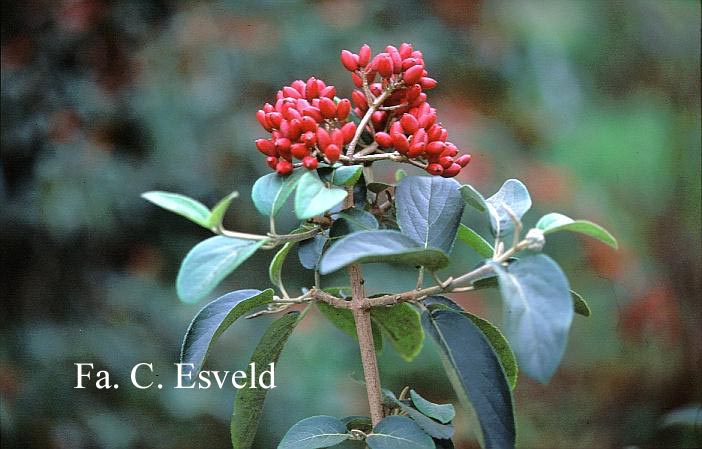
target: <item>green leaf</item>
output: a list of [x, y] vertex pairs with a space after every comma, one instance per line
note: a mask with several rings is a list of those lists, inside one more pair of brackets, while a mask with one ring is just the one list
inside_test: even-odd
[[336, 445], [350, 438], [351, 435], [347, 432], [346, 425], [340, 420], [334, 417], [321, 415], [323, 416], [314, 416], [301, 420], [290, 428], [278, 446], [278, 449], [311, 449], [324, 448]]
[[233, 200], [239, 196], [239, 192], [234, 191], [219, 201], [212, 210], [208, 220], [209, 229], [216, 228], [221, 225], [225, 214], [229, 208]]
[[[471, 319], [476, 326], [482, 331], [485, 337], [489, 342], [499, 359], [512, 390], [516, 387], [518, 372], [518, 366], [513, 352], [508, 342], [500, 330], [490, 322], [465, 311], [461, 306], [448, 298], [443, 296], [436, 295], [425, 298], [423, 302], [426, 307], [431, 311], [441, 308], [447, 308], [458, 312]], [[498, 284], [495, 276], [483, 280], [489, 280], [494, 283], [495, 288]]]
[[211, 292], [219, 283], [264, 244], [268, 240], [246, 240], [219, 236], [215, 236], [204, 241], [195, 246], [187, 255], [181, 265], [176, 282], [177, 293], [181, 300], [187, 303], [194, 303]]
[[414, 421], [409, 418], [402, 416], [387, 416], [377, 424], [372, 433], [367, 436], [366, 443], [370, 449], [435, 449], [434, 443], [431, 437], [424, 432]]
[[307, 269], [317, 269], [325, 245], [328, 240], [327, 236], [322, 234], [318, 234], [314, 236], [314, 238], [305, 240], [299, 243], [298, 250], [298, 257], [302, 266]]
[[348, 194], [345, 189], [337, 187], [327, 187], [321, 180], [316, 172], [309, 171], [303, 175], [298, 184], [295, 196], [295, 210], [296, 214], [299, 219], [307, 219], [317, 215], [323, 214], [343, 201]]
[[410, 392], [410, 396], [415, 407], [422, 413], [427, 416], [435, 419], [445, 424], [451, 422], [455, 416], [455, 410], [453, 404], [438, 404], [428, 401], [412, 389]]
[[[238, 391], [235, 398], [230, 427], [232, 445], [234, 449], [250, 449], [253, 443], [268, 389], [264, 388], [249, 388], [251, 380], [247, 378], [247, 385]], [[266, 331], [257, 346], [250, 360], [255, 366], [268, 368], [271, 363], [277, 363], [284, 346], [292, 332], [303, 316], [298, 312], [291, 312], [274, 321]]]
[[511, 217], [507, 211], [507, 207], [519, 220], [529, 210], [532, 204], [530, 196], [526, 187], [519, 181], [515, 179], [508, 179], [495, 194], [486, 200], [486, 204], [490, 213], [491, 226], [494, 234], [501, 237], [511, 233], [514, 228], [514, 223]]
[[374, 215], [361, 209], [351, 208], [334, 215], [335, 220], [330, 230], [330, 237], [337, 237], [349, 234], [357, 231], [372, 230], [378, 229], [378, 222]]
[[401, 355], [404, 360], [409, 361], [413, 360], [419, 353], [423, 345], [424, 337], [424, 332], [420, 320], [420, 316], [413, 306], [406, 303], [402, 303], [387, 307], [375, 307], [371, 309], [371, 314], [373, 321], [379, 325], [389, 337], [393, 348]]
[[401, 169], [397, 169], [394, 177], [396, 182], [400, 182], [401, 180], [407, 176], [407, 174], [405, 170]]
[[505, 332], [514, 350], [521, 369], [528, 375], [543, 383], [547, 383], [557, 368], [565, 350], [568, 334], [573, 318], [573, 301], [571, 297], [568, 281], [558, 265], [550, 258], [543, 254], [536, 254], [515, 261], [506, 268], [494, 263], [494, 268], [498, 275], [500, 291], [504, 302], [504, 320]]
[[411, 407], [402, 401], [399, 401], [391, 391], [383, 389], [382, 392], [384, 401], [389, 407], [398, 408], [414, 421], [424, 432], [434, 438], [445, 439], [451, 438], [454, 433], [454, 429], [452, 425], [448, 424], [442, 424], [432, 419], [413, 407]]
[[188, 364], [193, 364], [192, 370], [183, 370], [190, 372], [193, 377], [197, 375], [204, 363], [212, 345], [224, 331], [243, 315], [256, 308], [263, 306], [273, 301], [273, 290], [268, 289], [264, 291], [254, 290], [241, 290], [229, 293], [209, 303], [199, 311], [192, 321], [185, 335], [181, 351], [181, 363]]
[[275, 216], [279, 211], [295, 188], [303, 175], [309, 171], [300, 168], [286, 176], [282, 176], [276, 173], [270, 173], [259, 178], [254, 184], [252, 190], [252, 199], [257, 210], [262, 214], [268, 216]]
[[141, 194], [142, 198], [162, 208], [180, 215], [205, 228], [210, 228], [208, 221], [210, 216], [210, 211], [206, 206], [196, 200], [180, 194], [158, 191], [151, 191]]
[[478, 421], [485, 449], [502, 448], [513, 448], [515, 443], [515, 426], [511, 392], [501, 364], [492, 347], [479, 328], [467, 317], [459, 312], [444, 308], [440, 308], [430, 312], [426, 311], [422, 315], [422, 324], [438, 345], [444, 368], [460, 401], [466, 408], [475, 410]]
[[331, 246], [323, 255], [319, 267], [320, 273], [324, 275], [354, 263], [362, 263], [383, 262], [403, 264], [417, 266], [423, 266], [432, 271], [440, 269], [448, 265], [449, 260], [447, 255], [439, 249], [420, 247], [418, 243], [411, 238], [399, 232], [391, 230], [357, 231], [341, 239]]
[[269, 268], [269, 277], [272, 283], [281, 291], [285, 290], [283, 285], [282, 278], [282, 268], [285, 260], [289, 252], [295, 244], [297, 242], [287, 242], [275, 255], [271, 261]]
[[549, 234], [561, 231], [568, 231], [581, 233], [597, 239], [615, 249], [619, 248], [615, 238], [604, 228], [592, 222], [584, 220], [574, 220], [562, 214], [556, 213], [551, 213], [542, 217], [536, 224], [536, 228], [543, 230], [544, 234]]
[[466, 244], [477, 252], [482, 258], [492, 258], [494, 250], [491, 244], [489, 243], [481, 236], [473, 230], [463, 224], [460, 224], [458, 230], [457, 236], [459, 240]]
[[426, 248], [431, 247], [442, 249], [446, 254], [451, 251], [464, 207], [464, 203], [458, 190], [459, 185], [455, 180], [433, 176], [406, 176], [397, 186], [396, 195], [397, 221], [402, 232], [411, 237]]
[[471, 320], [482, 332], [492, 347], [499, 359], [503, 368], [506, 377], [512, 390], [516, 389], [518, 374], [518, 365], [514, 354], [506, 338], [498, 328], [488, 321], [464, 310], [463, 314]]
[[569, 290], [573, 301], [574, 312], [585, 317], [591, 317], [591, 310], [588, 304], [584, 298], [578, 293], [573, 290]]
[[[319, 311], [334, 325], [343, 332], [355, 339], [357, 339], [357, 335], [354, 317], [351, 311], [346, 309], [337, 308], [323, 302], [317, 302], [316, 305]], [[372, 325], [372, 330], [374, 345], [376, 352], [382, 351], [383, 345], [383, 336], [378, 324], [373, 322]]]
[[334, 170], [332, 174], [331, 181], [334, 185], [341, 186], [350, 186], [355, 184], [360, 178], [362, 174], [363, 165], [353, 165], [351, 166], [342, 166], [338, 167]]
[[471, 206], [480, 212], [484, 212], [487, 208], [486, 201], [482, 194], [470, 185], [462, 185], [459, 190], [464, 201]]

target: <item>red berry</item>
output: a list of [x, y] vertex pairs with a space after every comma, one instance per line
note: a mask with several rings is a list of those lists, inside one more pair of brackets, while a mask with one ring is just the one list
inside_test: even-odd
[[312, 118], [317, 122], [321, 122], [323, 119], [321, 111], [317, 108], [312, 106], [309, 106], [303, 110], [303, 116], [308, 116]]
[[339, 158], [341, 153], [339, 148], [338, 146], [334, 144], [330, 144], [324, 151], [325, 156], [326, 156], [330, 163], [335, 163]]
[[336, 91], [334, 86], [328, 86], [324, 88], [323, 88], [320, 93], [320, 97], [326, 97], [330, 99], [333, 99], [336, 94]]
[[268, 121], [266, 117], [266, 113], [262, 110], [258, 110], [256, 114], [257, 119], [261, 125], [266, 131], [270, 132], [272, 131], [272, 127], [270, 123]]
[[398, 74], [402, 71], [402, 59], [400, 55], [398, 49], [390, 45], [386, 47], [386, 51], [389, 55], [391, 60], [393, 69], [393, 73]]
[[428, 90], [429, 90], [433, 88], [437, 85], [437, 81], [431, 78], [427, 77], [422, 77], [420, 80], [420, 84], [423, 89]]
[[384, 111], [375, 111], [371, 116], [371, 121], [376, 129], [384, 129], [384, 122], [388, 114]]
[[436, 114], [431, 112], [429, 113], [423, 114], [419, 119], [419, 127], [424, 128], [426, 128], [425, 129], [430, 127], [435, 123], [436, 119]]
[[402, 43], [399, 48], [399, 51], [400, 55], [403, 59], [411, 56], [413, 49], [412, 45], [407, 43]]
[[339, 129], [334, 129], [331, 134], [331, 138], [332, 144], [336, 145], [338, 148], [342, 148], [344, 143], [344, 136], [341, 130]]
[[428, 143], [425, 149], [428, 155], [436, 155], [436, 156], [440, 155], [444, 151], [445, 145], [443, 142], [439, 141], [433, 141], [429, 143]]
[[407, 102], [410, 103], [414, 102], [419, 96], [421, 94], [422, 90], [421, 86], [417, 84], [414, 84], [407, 90], [406, 99]]
[[420, 128], [414, 133], [412, 141], [415, 142], [421, 142], [426, 144], [428, 140], [426, 133], [426, 131], [422, 128]]
[[432, 175], [442, 175], [442, 174], [444, 170], [442, 166], [438, 164], [434, 163], [435, 164], [429, 164], [426, 169], [427, 172]]
[[356, 124], [353, 122], [347, 122], [341, 129], [342, 134], [344, 139], [344, 144], [346, 144], [350, 143], [354, 136], [356, 131]]
[[455, 162], [462, 167], [464, 167], [470, 162], [472, 158], [470, 154], [465, 154], [455, 159]]
[[307, 82], [306, 85], [306, 98], [311, 101], [313, 99], [317, 97], [319, 93], [319, 89], [318, 84], [316, 78], [312, 77], [310, 77]]
[[284, 153], [288, 151], [289, 150], [291, 145], [291, 141], [289, 139], [285, 138], [277, 138], [275, 142], [275, 146], [276, 150], [280, 153]]
[[410, 145], [407, 154], [408, 157], [412, 158], [416, 158], [421, 156], [424, 152], [425, 147], [425, 143], [420, 141], [416, 142], [413, 141]]
[[363, 84], [363, 80], [362, 79], [357, 73], [353, 72], [351, 75], [353, 83], [358, 88], [362, 88]]
[[301, 94], [298, 90], [293, 88], [294, 87], [284, 86], [282, 90], [285, 97], [287, 97], [297, 99], [301, 98]]
[[457, 175], [461, 170], [461, 166], [456, 163], [453, 163], [449, 168], [445, 169], [442, 175], [444, 177], [453, 177]]
[[400, 122], [403, 129], [407, 134], [413, 134], [417, 131], [419, 127], [418, 122], [416, 118], [410, 114], [405, 113], [401, 118]]
[[371, 54], [371, 48], [366, 44], [364, 44], [360, 49], [358, 54], [359, 58], [358, 61], [358, 65], [361, 67], [366, 67], [368, 64], [370, 60]]
[[377, 132], [375, 135], [375, 140], [378, 144], [380, 148], [388, 148], [392, 146], [392, 139], [390, 135], [384, 132]]
[[341, 50], [341, 61], [343, 66], [348, 70], [354, 72], [358, 67], [357, 58], [354, 58], [354, 54], [347, 50]]
[[300, 160], [306, 157], [310, 154], [307, 146], [303, 143], [296, 143], [291, 145], [290, 151], [293, 157]]
[[330, 136], [327, 131], [323, 128], [319, 127], [316, 132], [317, 142], [318, 147], [322, 150], [323, 150], [332, 142]]
[[308, 169], [310, 170], [314, 170], [316, 169], [318, 165], [318, 159], [312, 156], [306, 156], [302, 161], [303, 166]]
[[355, 89], [352, 93], [352, 99], [355, 105], [364, 111], [368, 109], [368, 104], [365, 95], [361, 92]]
[[321, 97], [319, 103], [319, 108], [323, 117], [327, 119], [335, 118], [337, 107], [334, 102], [330, 99], [326, 97]]
[[378, 72], [382, 78], [388, 78], [392, 76], [393, 72], [393, 63], [391, 57], [386, 54], [382, 54], [378, 60], [377, 64], [377, 68]]
[[394, 148], [402, 154], [406, 154], [409, 150], [409, 143], [407, 139], [403, 134], [399, 133], [392, 133], [391, 136]]
[[430, 141], [436, 141], [440, 140], [442, 128], [439, 124], [434, 124], [427, 129], [427, 134]]
[[278, 158], [271, 156], [269, 156], [266, 158], [266, 162], [267, 164], [271, 169], [275, 170], [278, 162]]
[[255, 142], [257, 149], [264, 154], [268, 156], [276, 156], [277, 154], [274, 143], [270, 140], [266, 139], [257, 139]]
[[415, 84], [420, 81], [424, 68], [420, 65], [415, 65], [406, 70], [403, 74], [402, 78], [406, 85], [411, 85]]
[[302, 117], [301, 124], [301, 129], [306, 132], [308, 131], [315, 132], [317, 128], [317, 123], [312, 117], [304, 116], [306, 117]]
[[351, 108], [351, 102], [347, 99], [341, 99], [336, 106], [336, 115], [339, 120], [346, 120], [350, 112]]
[[453, 158], [448, 156], [444, 156], [439, 159], [439, 164], [446, 169], [447, 169], [452, 166], [453, 162], [454, 164], [454, 160]]
[[301, 142], [309, 148], [313, 147], [316, 142], [316, 133], [311, 131], [307, 131], [300, 138]]
[[295, 80], [295, 81], [291, 83], [291, 86], [301, 94], [301, 98], [305, 96], [306, 85], [305, 84], [302, 80]]
[[276, 171], [281, 175], [285, 175], [290, 173], [293, 171], [293, 167], [292, 163], [286, 160], [281, 160], [277, 163], [276, 167]]

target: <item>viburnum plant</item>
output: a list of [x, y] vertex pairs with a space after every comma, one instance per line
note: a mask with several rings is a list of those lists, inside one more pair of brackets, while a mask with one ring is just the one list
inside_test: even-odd
[[[337, 98], [335, 88], [315, 78], [294, 82], [278, 91], [274, 104], [267, 103], [255, 116], [270, 137], [254, 142], [274, 172], [257, 179], [251, 195], [257, 211], [270, 218], [270, 231], [261, 235], [226, 230], [221, 221], [236, 193], [227, 196], [211, 210], [191, 198], [167, 192], [147, 192], [143, 197], [155, 204], [185, 217], [217, 234], [195, 246], [184, 259], [177, 277], [177, 293], [184, 302], [200, 301], [255, 251], [277, 249], [268, 270], [274, 289], [233, 291], [206, 305], [194, 318], [183, 341], [181, 363], [192, 364], [193, 379], [201, 369], [213, 342], [239, 318], [288, 312], [271, 324], [255, 350], [251, 361], [262, 367], [277, 361], [288, 337], [313, 305], [332, 323], [358, 341], [369, 407], [369, 417], [314, 416], [300, 421], [289, 430], [278, 447], [282, 449], [311, 449], [340, 445], [366, 445], [372, 449], [452, 448], [454, 406], [432, 403], [409, 387], [397, 394], [382, 388], [375, 355], [386, 337], [402, 357], [410, 362], [420, 352], [426, 334], [433, 340], [460, 403], [476, 412], [476, 434], [484, 448], [511, 448], [516, 443], [512, 390], [516, 387], [518, 369], [544, 384], [552, 377], [563, 355], [574, 312], [588, 317], [590, 310], [582, 297], [570, 289], [568, 280], [557, 263], [541, 251], [549, 234], [564, 231], [583, 233], [616, 247], [616, 240], [599, 225], [553, 212], [542, 217], [526, 233], [522, 218], [532, 205], [524, 184], [511, 178], [488, 199], [472, 187], [452, 180], [470, 160], [470, 154], [459, 155], [459, 149], [447, 140], [447, 131], [437, 120], [437, 111], [428, 104], [426, 92], [437, 84], [428, 75], [421, 52], [406, 43], [372, 56], [370, 47], [364, 44], [357, 54], [344, 50], [340, 59], [356, 86], [351, 100]], [[231, 423], [232, 444], [235, 449], [251, 448], [267, 390], [243, 387], [236, 395]], [[446, 295], [498, 286], [503, 302], [502, 332], [497, 326], [466, 311]], [[383, 270], [391, 266], [417, 279], [409, 290], [366, 295], [363, 270]], [[298, 293], [286, 288], [283, 276], [285, 259], [295, 247], [302, 265], [312, 272], [313, 283]], [[430, 176], [408, 176], [398, 169], [395, 185], [373, 181], [372, 163], [385, 160], [422, 167]], [[293, 207], [300, 225], [288, 234], [277, 233], [275, 219], [294, 193]], [[460, 274], [443, 278], [439, 272], [465, 252], [477, 254], [483, 261], [475, 267], [463, 267]], [[492, 234], [488, 240], [461, 222], [466, 204], [489, 224]], [[347, 275], [341, 285], [332, 274], [343, 269]]]

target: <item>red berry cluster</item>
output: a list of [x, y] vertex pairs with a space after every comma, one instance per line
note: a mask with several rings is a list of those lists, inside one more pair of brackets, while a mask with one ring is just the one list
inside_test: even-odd
[[[363, 45], [357, 54], [342, 49], [341, 60], [344, 67], [351, 72], [354, 85], [358, 88], [352, 92], [353, 107], [349, 99], [336, 99], [334, 86], [328, 86], [322, 81], [312, 77], [305, 82], [298, 80], [278, 91], [274, 105], [267, 103], [255, 115], [265, 130], [271, 133], [271, 139], [256, 139], [256, 147], [264, 154], [268, 165], [282, 175], [292, 172], [294, 166], [302, 166], [315, 171], [320, 161], [332, 164], [339, 160], [345, 145], [350, 145], [345, 163], [363, 163], [361, 155], [378, 160], [377, 152], [383, 158], [408, 162], [423, 168], [430, 174], [448, 177], [456, 176], [472, 159], [468, 154], [459, 156], [457, 147], [447, 140], [448, 132], [437, 120], [436, 110], [428, 104], [426, 91], [436, 87], [436, 81], [428, 76], [421, 51], [414, 50], [410, 44], [403, 43], [399, 48], [391, 46], [373, 57], [369, 45]], [[375, 144], [359, 142], [356, 123], [349, 120], [352, 113], [361, 119], [362, 129], [373, 137]], [[363, 151], [356, 160], [353, 156], [357, 145], [361, 145]], [[294, 165], [294, 158], [302, 162]]]
[[[428, 76], [421, 51], [415, 50], [410, 44], [404, 43], [398, 48], [388, 45], [384, 51], [372, 57], [370, 46], [364, 44], [356, 54], [343, 49], [341, 53], [341, 62], [346, 69], [352, 72], [352, 79], [357, 89], [351, 94], [355, 107], [354, 111], [359, 117], [364, 115], [369, 108], [369, 101], [383, 99], [382, 104], [372, 113], [370, 120], [374, 133], [375, 141], [381, 149], [393, 148], [410, 159], [426, 161], [425, 168], [428, 173], [448, 177], [456, 176], [472, 159], [469, 154], [458, 156], [458, 147], [447, 141], [448, 131], [437, 122], [436, 110], [429, 105], [425, 91], [434, 88], [438, 82]], [[376, 82], [378, 75], [380, 80]]]
[[305, 82], [297, 80], [277, 92], [275, 105], [266, 103], [262, 110], [257, 111], [256, 117], [265, 130], [271, 133], [271, 139], [256, 139], [257, 149], [267, 156], [266, 163], [283, 176], [293, 171], [293, 158], [301, 160], [303, 166], [310, 170], [316, 169], [320, 159], [332, 164], [339, 159], [343, 147], [351, 141], [356, 131], [356, 124], [349, 120], [351, 102], [347, 99], [335, 99], [336, 90], [334, 86], [328, 86], [321, 80], [311, 77]]

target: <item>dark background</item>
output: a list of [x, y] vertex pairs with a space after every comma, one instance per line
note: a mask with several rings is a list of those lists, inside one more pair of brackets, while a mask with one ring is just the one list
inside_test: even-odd
[[[586, 297], [594, 311], [591, 318], [576, 317], [565, 361], [550, 385], [541, 386], [523, 377], [515, 393], [520, 447], [669, 447], [702, 445], [700, 429], [672, 424], [670, 412], [701, 401], [700, 118], [700, 4], [695, 1], [360, 1], [160, 1], [2, 1], [2, 150], [0, 178], [0, 246], [2, 310], [0, 317], [0, 416], [3, 448], [228, 448], [228, 423], [234, 391], [139, 391], [127, 385], [130, 366], [143, 361], [153, 362], [165, 384], [172, 383], [181, 338], [198, 306], [179, 303], [173, 287], [179, 261], [207, 232], [138, 198], [141, 192], [155, 188], [185, 193], [210, 205], [234, 189], [241, 193], [226, 221], [230, 228], [260, 233], [268, 224], [253, 211], [249, 196], [252, 181], [269, 170], [251, 142], [262, 134], [253, 114], [281, 85], [313, 75], [335, 85], [347, 97], [353, 84], [338, 60], [339, 51], [368, 42], [375, 49], [407, 41], [424, 51], [428, 68], [439, 84], [429, 97], [456, 144], [472, 152], [474, 160], [458, 179], [490, 195], [508, 177], [520, 178], [529, 186], [536, 206], [525, 222], [532, 225], [542, 212], [558, 211], [602, 223], [620, 239], [620, 251], [574, 236], [555, 236], [545, 248], [569, 273], [573, 287]], [[353, 341], [320, 319], [307, 319], [291, 340], [278, 366], [278, 388], [270, 393], [257, 447], [272, 448], [292, 422], [314, 414], [346, 415], [365, 411], [364, 389], [348, 376], [360, 367]], [[395, 390], [409, 383], [434, 400], [454, 400], [430, 348], [409, 365], [387, 348], [380, 359], [383, 381]], [[211, 369], [243, 368], [265, 325], [246, 321], [226, 333], [212, 354]], [[110, 391], [75, 390], [75, 362], [93, 362], [124, 387]], [[267, 287], [267, 253], [256, 255], [220, 289]], [[466, 306], [499, 322], [498, 296], [492, 293], [460, 297]], [[464, 414], [458, 419], [458, 447], [474, 447]], [[300, 279], [300, 270], [293, 266], [291, 277]]]

